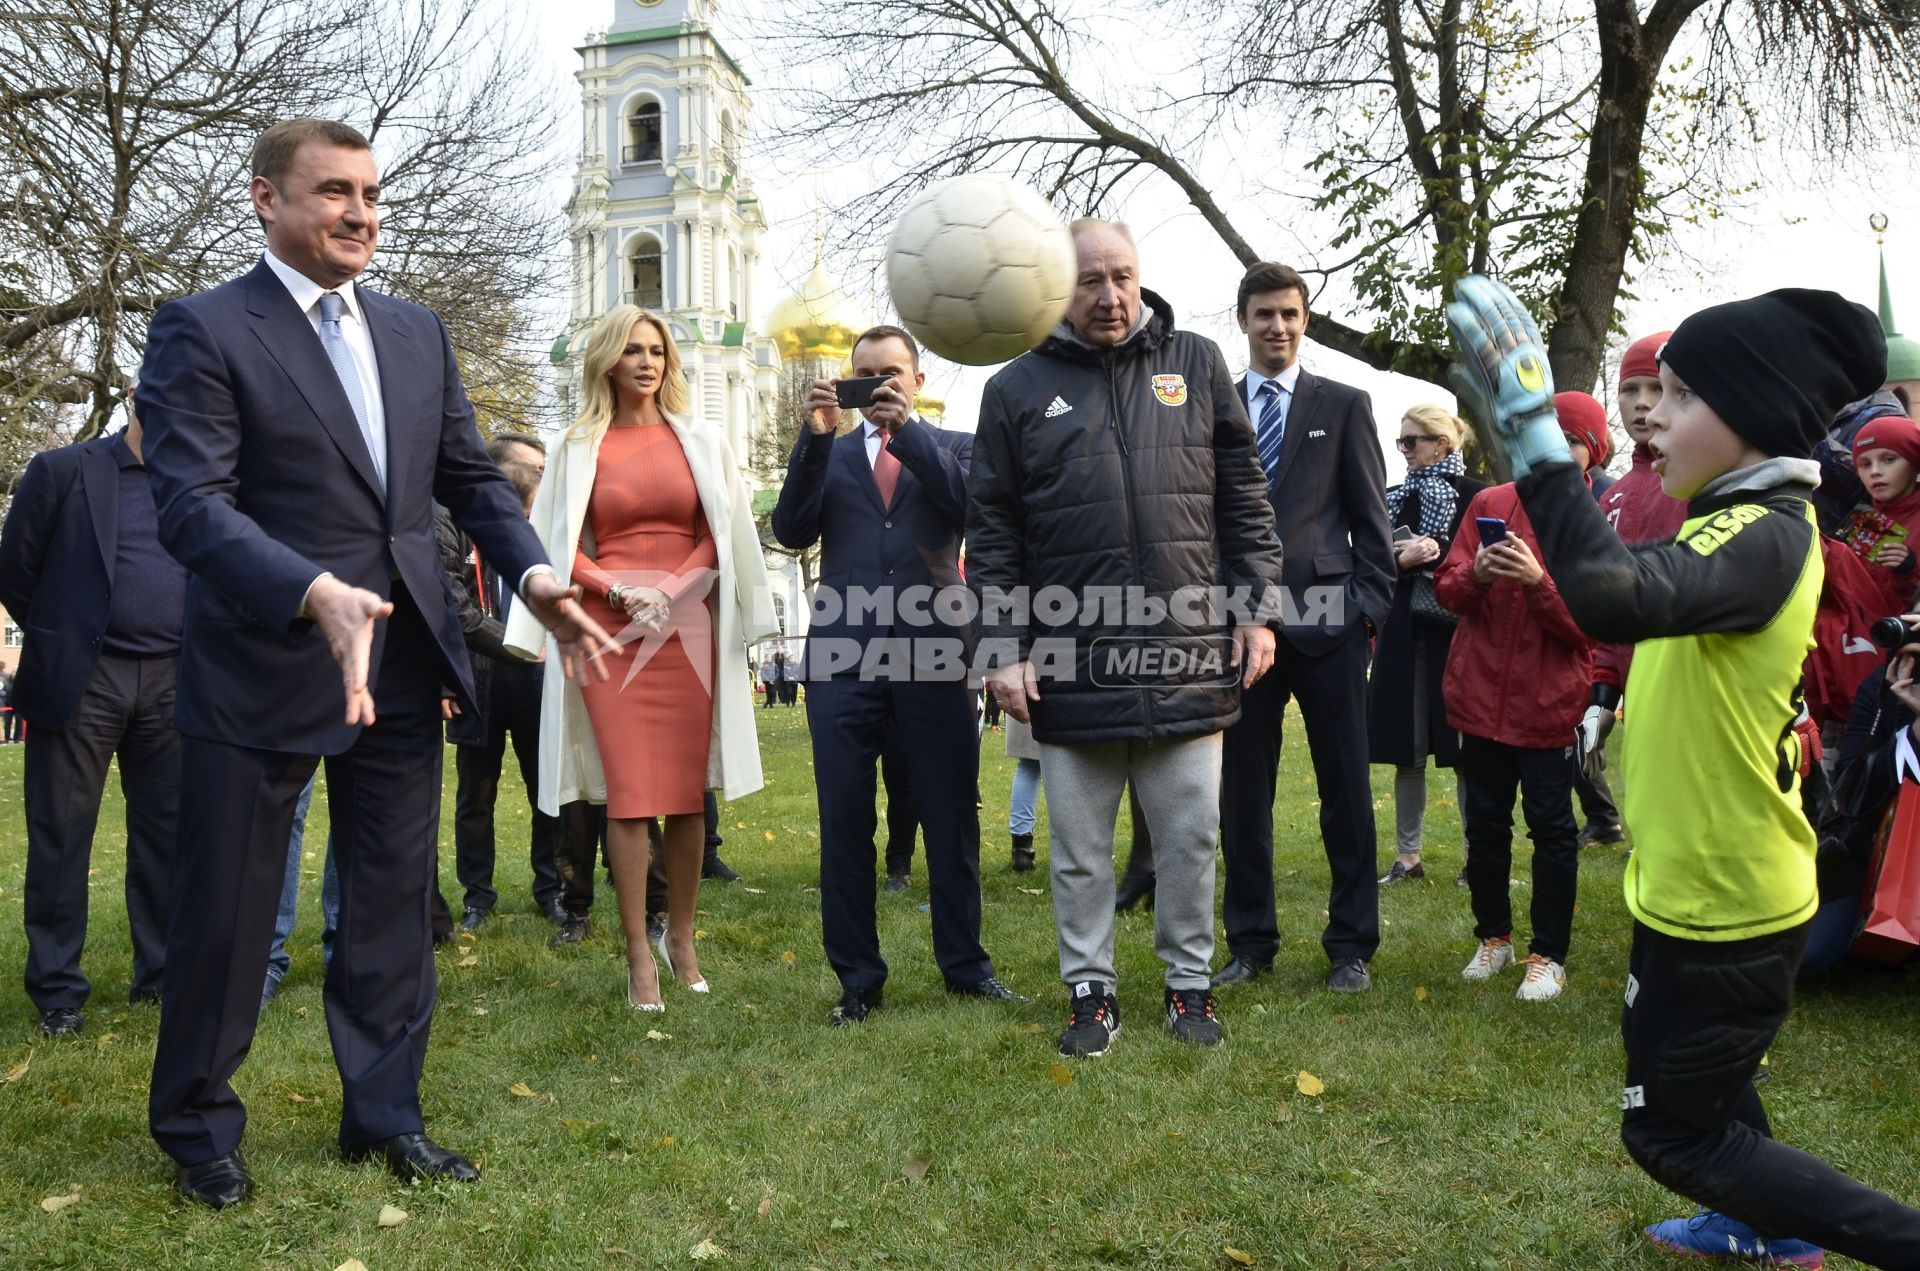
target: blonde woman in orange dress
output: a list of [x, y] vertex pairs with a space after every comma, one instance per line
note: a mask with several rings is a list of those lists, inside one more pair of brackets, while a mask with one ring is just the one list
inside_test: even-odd
[[[679, 354], [664, 320], [634, 306], [620, 306], [596, 323], [583, 348], [582, 412], [545, 472], [530, 516], [553, 561], [570, 563], [568, 581], [584, 587], [583, 604], [622, 644], [609, 679], [583, 691], [556, 677], [550, 658], [542, 702], [540, 807], [556, 815], [561, 804], [581, 798], [607, 805], [607, 844], [628, 951], [627, 1002], [639, 1010], [664, 1010], [661, 981], [668, 974], [692, 992], [709, 992], [694, 943], [693, 922], [703, 851], [703, 792], [716, 787], [729, 800], [759, 789], [762, 781], [751, 692], [733, 670], [748, 644], [777, 633], [765, 566], [740, 470], [720, 426], [691, 420]], [[658, 964], [646, 942], [647, 822], [662, 816], [669, 913]], [[510, 615], [507, 644], [533, 654], [542, 634], [517, 611]]]

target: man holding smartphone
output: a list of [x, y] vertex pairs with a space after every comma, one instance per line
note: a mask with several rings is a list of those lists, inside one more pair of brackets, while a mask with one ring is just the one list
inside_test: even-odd
[[[800, 676], [808, 683], [807, 704], [820, 816], [823, 944], [843, 990], [830, 1019], [837, 1026], [859, 1023], [879, 1007], [888, 969], [879, 949], [875, 903], [876, 764], [890, 732], [895, 733], [922, 814], [934, 953], [949, 993], [998, 1001], [1020, 1000], [998, 980], [980, 941], [979, 831], [974, 796], [978, 764], [973, 691], [967, 679], [972, 634], [966, 624], [943, 619], [935, 594], [963, 586], [959, 566], [973, 437], [931, 426], [913, 414], [913, 398], [924, 381], [914, 340], [901, 327], [875, 326], [855, 340], [852, 379], [812, 383], [804, 421], [772, 519], [775, 538], [789, 549], [821, 543], [822, 557]], [[843, 436], [838, 432], [846, 408], [859, 408], [863, 421]]]

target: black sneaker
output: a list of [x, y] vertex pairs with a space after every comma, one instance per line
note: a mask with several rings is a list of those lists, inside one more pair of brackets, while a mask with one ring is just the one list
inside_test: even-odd
[[1217, 1046], [1223, 1039], [1223, 1030], [1215, 1015], [1215, 1004], [1212, 994], [1206, 989], [1169, 990], [1165, 990], [1165, 1008], [1168, 1027], [1176, 1040], [1203, 1046]]
[[738, 882], [741, 876], [731, 868], [715, 853], [705, 857], [703, 861], [702, 880], [725, 883]]
[[1121, 1028], [1116, 1000], [1102, 982], [1087, 981], [1074, 984], [1070, 996], [1071, 1011], [1068, 1026], [1059, 1039], [1060, 1054], [1070, 1057], [1090, 1058], [1104, 1054]]

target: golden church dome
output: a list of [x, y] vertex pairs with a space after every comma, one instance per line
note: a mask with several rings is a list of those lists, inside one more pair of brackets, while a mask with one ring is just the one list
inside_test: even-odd
[[768, 315], [766, 326], [783, 360], [790, 361], [800, 358], [821, 358], [843, 363], [851, 354], [854, 339], [872, 323], [860, 305], [833, 283], [818, 259], [796, 293], [781, 301]]

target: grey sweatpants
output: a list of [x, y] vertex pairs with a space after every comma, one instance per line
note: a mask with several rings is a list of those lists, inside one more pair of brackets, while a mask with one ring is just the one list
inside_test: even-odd
[[1156, 951], [1166, 965], [1166, 985], [1179, 990], [1208, 988], [1214, 944], [1213, 910], [1222, 738], [1218, 733], [1201, 737], [1066, 745], [1041, 744], [1050, 819], [1051, 886], [1056, 918], [1062, 981], [1070, 985], [1091, 980], [1114, 986], [1115, 871], [1112, 854], [1115, 822], [1121, 795], [1131, 780], [1147, 820], [1155, 850], [1156, 882], [1154, 905]]

